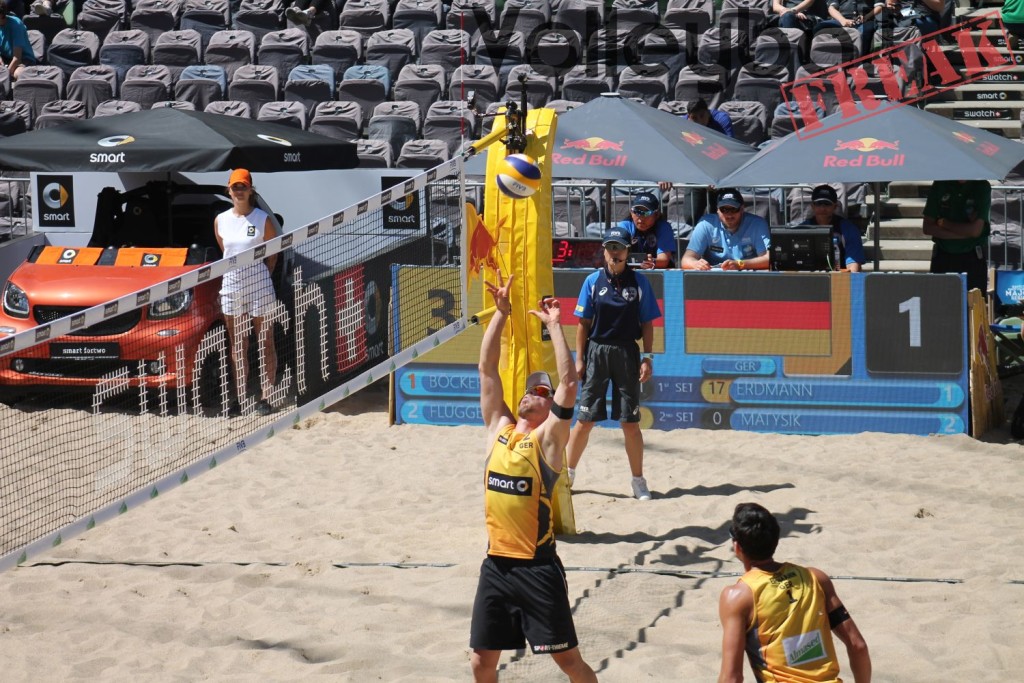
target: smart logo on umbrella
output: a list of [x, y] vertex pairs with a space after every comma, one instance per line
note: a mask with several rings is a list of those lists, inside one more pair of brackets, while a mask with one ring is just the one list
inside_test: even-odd
[[595, 136], [577, 139], [564, 139], [559, 149], [569, 151], [580, 151], [582, 155], [565, 154], [558, 152], [552, 152], [552, 160], [554, 164], [624, 167], [628, 158], [628, 154], [618, 154], [610, 158], [604, 155], [603, 152], [622, 152], [624, 148], [624, 141], [613, 141]]
[[279, 137], [263, 134], [258, 134], [257, 137], [265, 141], [289, 147], [292, 146], [291, 142], [285, 139]]
[[[870, 137], [863, 137], [849, 140], [837, 139], [834, 151], [856, 153], [851, 155], [825, 155], [823, 162], [823, 168], [878, 167], [890, 167], [903, 166], [905, 162], [905, 155], [899, 152], [899, 140], [892, 141]], [[872, 152], [897, 152], [894, 154], [880, 155]]]
[[[89, 159], [89, 163], [124, 163], [126, 160], [126, 155], [124, 151], [116, 153], [109, 153], [103, 152], [90, 154]], [[127, 134], [109, 136], [96, 141], [99, 146], [107, 148], [119, 147], [130, 144], [135, 142], [135, 138]]]

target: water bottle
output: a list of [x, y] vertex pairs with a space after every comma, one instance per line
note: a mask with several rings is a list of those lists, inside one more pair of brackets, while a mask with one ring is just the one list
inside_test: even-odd
[[841, 270], [844, 264], [841, 261], [841, 253], [839, 237], [837, 234], [833, 233], [832, 238], [832, 248], [833, 270]]

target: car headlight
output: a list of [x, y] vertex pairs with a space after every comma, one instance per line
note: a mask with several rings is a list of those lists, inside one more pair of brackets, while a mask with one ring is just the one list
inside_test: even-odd
[[175, 294], [155, 302], [150, 305], [149, 314], [149, 318], [158, 320], [171, 318], [181, 314], [188, 308], [192, 301], [192, 290], [187, 290]]
[[12, 282], [8, 282], [3, 293], [3, 308], [4, 312], [13, 317], [20, 318], [28, 318], [29, 314], [29, 303], [27, 295], [22, 289]]

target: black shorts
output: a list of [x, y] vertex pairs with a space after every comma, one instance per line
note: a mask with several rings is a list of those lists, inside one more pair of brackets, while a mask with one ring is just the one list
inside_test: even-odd
[[569, 604], [564, 569], [558, 557], [546, 560], [519, 560], [488, 556], [482, 564], [472, 615], [470, 647], [474, 649], [499, 650], [524, 649], [528, 640], [534, 654], [563, 652], [579, 646]]
[[612, 387], [611, 419], [626, 423], [640, 422], [640, 407], [641, 385], [639, 380], [640, 368], [640, 355], [638, 346], [633, 342], [626, 345], [607, 344], [591, 341], [587, 345], [585, 375], [583, 380], [577, 419], [582, 422], [597, 422], [607, 419], [606, 397], [609, 383]]
[[941, 250], [937, 245], [933, 245], [933, 249], [930, 272], [935, 273], [966, 273], [966, 285], [968, 290], [978, 288], [985, 297], [987, 290], [988, 264], [984, 249], [980, 247], [965, 253], [951, 253]]

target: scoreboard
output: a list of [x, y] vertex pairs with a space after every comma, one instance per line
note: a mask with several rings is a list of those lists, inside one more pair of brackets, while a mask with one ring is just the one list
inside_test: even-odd
[[[663, 429], [691, 427], [802, 434], [856, 433], [866, 431], [918, 434], [954, 434], [967, 432], [968, 378], [965, 280], [959, 275], [872, 273], [682, 272], [644, 271], [651, 281], [664, 316], [656, 323], [654, 377], [642, 386], [641, 427]], [[395, 373], [398, 421], [429, 424], [481, 424], [476, 364], [480, 338], [478, 333], [455, 348], [448, 343]], [[555, 269], [555, 295], [561, 300], [562, 320], [570, 345], [575, 340], [575, 302], [589, 269]]]

